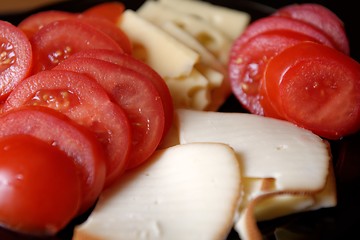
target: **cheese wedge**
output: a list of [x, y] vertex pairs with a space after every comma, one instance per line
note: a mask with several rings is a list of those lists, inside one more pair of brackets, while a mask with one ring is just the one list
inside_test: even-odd
[[180, 144], [188, 144], [194, 142], [218, 142], [227, 144], [232, 147], [237, 154], [242, 169], [243, 183], [242, 201], [235, 215], [235, 229], [243, 239], [261, 239], [261, 235], [257, 226], [257, 221], [266, 220], [299, 212], [314, 210], [321, 208], [337, 206], [336, 189], [334, 174], [332, 170], [330, 150], [327, 142], [309, 131], [298, 127], [288, 122], [246, 113], [234, 113], [204, 112], [177, 108], [175, 126]]
[[242, 165], [244, 176], [255, 178], [271, 178], [276, 179], [275, 186], [276, 190], [318, 190], [324, 187], [328, 171], [330, 160], [329, 146], [321, 138], [307, 130], [300, 128], [289, 122], [246, 113], [233, 113], [205, 112], [181, 109], [177, 109], [177, 115], [179, 130], [179, 138], [181, 144], [193, 142], [221, 142], [229, 145], [234, 148]]
[[250, 14], [242, 11], [228, 8], [212, 4], [208, 2], [201, 1], [195, 0], [160, 0], [160, 2], [172, 8], [185, 13], [193, 15], [199, 18], [203, 19], [211, 24], [216, 27], [232, 40], [236, 39], [245, 29], [249, 23], [251, 19]]
[[130, 9], [126, 9], [121, 18], [117, 25], [128, 35], [134, 46], [134, 57], [142, 60], [147, 63], [164, 78], [168, 77], [173, 78], [187, 76], [190, 74], [199, 59], [199, 55], [195, 52], [153, 24], [140, 17], [137, 13]]
[[179, 145], [166, 149], [157, 151], [147, 163], [132, 171], [125, 174], [122, 179], [103, 192], [96, 207], [85, 222], [75, 228], [73, 240], [85, 240], [152, 239], [194, 240], [203, 239], [226, 239], [233, 225], [234, 214], [240, 199], [241, 176], [239, 163], [232, 149], [225, 144], [211, 143], [192, 143], [194, 144]]
[[170, 8], [160, 2], [148, 0], [136, 11], [142, 17], [152, 22], [157, 25], [162, 24], [169, 21], [175, 23], [186, 31], [194, 37], [213, 54], [218, 59], [224, 64], [227, 64], [229, 56], [230, 46], [231, 48], [232, 41], [228, 38], [216, 28], [201, 19], [197, 18], [192, 15], [183, 13], [178, 11], [174, 8]]

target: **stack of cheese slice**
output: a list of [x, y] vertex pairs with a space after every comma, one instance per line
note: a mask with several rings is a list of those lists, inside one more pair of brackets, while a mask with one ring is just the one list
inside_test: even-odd
[[99, 240], [126, 239], [224, 239], [233, 226], [242, 239], [262, 239], [256, 223], [261, 220], [267, 220], [294, 213], [336, 206], [336, 190], [332, 168], [330, 151], [327, 142], [310, 132], [284, 121], [243, 113], [225, 113], [178, 109], [176, 113], [176, 122], [167, 147], [156, 152], [148, 163], [128, 173], [114, 185], [104, 192], [89, 218], [75, 229], [74, 239], [95, 239]]
[[[133, 44], [133, 56], [142, 60], [155, 69], [164, 79], [168, 85], [174, 101], [174, 106], [199, 110], [217, 110], [224, 102], [231, 93], [231, 89], [227, 75], [227, 70], [226, 66], [228, 59], [230, 47], [233, 41], [232, 37], [220, 30], [224, 26], [234, 26], [228, 22], [236, 19], [236, 28], [232, 34], [239, 36], [251, 20], [247, 13], [213, 5], [202, 1], [180, 1], [176, 0], [170, 1], [156, 1], [148, 0], [136, 11], [128, 9], [124, 13], [118, 25], [129, 37]], [[194, 15], [191, 11], [196, 7], [201, 8], [205, 16], [209, 14], [223, 23], [222, 27], [214, 23], [213, 18], [209, 19]]]

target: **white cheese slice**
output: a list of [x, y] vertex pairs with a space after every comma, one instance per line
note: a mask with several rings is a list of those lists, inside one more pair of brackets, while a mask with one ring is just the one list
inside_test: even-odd
[[243, 32], [250, 22], [251, 18], [250, 14], [243, 11], [228, 8], [212, 4], [207, 2], [194, 0], [160, 0], [160, 2], [169, 6], [179, 11], [196, 16], [205, 20], [215, 26], [227, 36], [233, 40], [237, 38]]
[[95, 208], [86, 221], [75, 228], [73, 240], [89, 239], [106, 240], [113, 240], [124, 239], [128, 240], [151, 239], [157, 240], [166, 239], [180, 240], [217, 239], [225, 239], [233, 226], [233, 218], [240, 199], [240, 190], [241, 182], [240, 167], [233, 150], [225, 144], [211, 143], [193, 143], [195, 144], [179, 145], [166, 149], [157, 151], [147, 163], [127, 173], [114, 185], [103, 192]]
[[[194, 51], [162, 30], [158, 27], [146, 20], [142, 18], [135, 12], [133, 10], [127, 9], [123, 14], [121, 19], [118, 23], [118, 25], [128, 36], [135, 47], [134, 56], [144, 61], [157, 71], [162, 77], [170, 77], [172, 78], [186, 76], [190, 74], [199, 59], [199, 55]], [[137, 53], [136, 49], [142, 50]]]
[[181, 144], [196, 142], [218, 142], [229, 144], [236, 152], [238, 157], [241, 162], [244, 176], [250, 178], [266, 178], [275, 179], [275, 190], [301, 190], [314, 191], [322, 189], [325, 185], [326, 180], [329, 170], [330, 158], [329, 147], [321, 138], [309, 131], [298, 127], [291, 123], [284, 121], [246, 113], [236, 113], [204, 112], [191, 110], [179, 109], [176, 112], [179, 131], [179, 139]]
[[192, 15], [182, 13], [174, 8], [170, 8], [160, 2], [148, 0], [136, 11], [142, 17], [158, 25], [168, 21], [170, 21], [176, 24], [182, 28], [194, 37], [205, 47], [220, 60], [223, 64], [227, 64], [229, 56], [230, 46], [231, 48], [232, 41], [228, 38], [216, 28], [201, 19], [197, 18]]

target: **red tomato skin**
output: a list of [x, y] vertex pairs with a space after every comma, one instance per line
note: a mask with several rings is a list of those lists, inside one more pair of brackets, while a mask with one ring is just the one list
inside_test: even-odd
[[299, 126], [310, 130], [322, 137], [335, 140], [354, 133], [360, 129], [360, 64], [347, 55], [329, 47], [311, 42], [302, 42], [292, 47], [288, 48], [269, 61], [265, 75], [265, 81], [268, 86], [272, 85], [281, 103], [275, 101], [283, 111], [285, 119], [298, 125]]
[[312, 3], [305, 3], [301, 4], [294, 4], [288, 5], [277, 10], [274, 14], [276, 16], [280, 16], [287, 17], [303, 21], [310, 24], [319, 29], [323, 31], [326, 35], [330, 37], [338, 50], [348, 55], [350, 54], [350, 50], [349, 43], [346, 33], [344, 25], [340, 18], [333, 12], [329, 9], [320, 4]]
[[33, 73], [51, 69], [56, 66], [60, 62], [77, 52], [87, 49], [97, 48], [104, 49], [111, 49], [111, 50], [123, 52], [122, 48], [109, 36], [88, 24], [82, 22], [78, 19], [65, 19], [63, 20], [55, 21], [48, 24], [39, 30], [30, 40], [33, 48], [34, 62]]
[[116, 1], [108, 2], [100, 3], [89, 8], [82, 12], [83, 15], [94, 17], [99, 17], [104, 18], [116, 24], [121, 16], [125, 9], [125, 5], [123, 3]]
[[160, 95], [164, 109], [165, 119], [164, 132], [163, 137], [167, 134], [173, 123], [174, 109], [172, 97], [169, 89], [164, 79], [154, 70], [150, 66], [139, 60], [127, 54], [121, 53], [115, 51], [102, 49], [89, 49], [77, 53], [71, 56], [71, 58], [83, 57], [88, 58], [94, 58], [117, 64], [123, 67], [133, 70], [147, 78], [151, 81], [157, 90]]
[[17, 26], [19, 28], [26, 34], [29, 39], [31, 39], [33, 35], [43, 27], [48, 24], [55, 21], [71, 18], [75, 18], [77, 14], [71, 13], [66, 11], [54, 10], [46, 10], [48, 11], [43, 11], [32, 14], [21, 21]]
[[119, 44], [119, 45], [124, 52], [131, 55], [132, 53], [132, 45], [130, 40], [124, 31], [123, 31], [113, 23], [105, 19], [96, 17], [92, 17], [83, 15], [79, 15], [78, 18], [79, 19], [84, 22], [94, 27], [98, 30], [101, 31], [106, 34]]
[[[52, 108], [66, 115], [71, 119], [84, 126], [96, 135], [98, 140], [104, 147], [106, 154], [107, 175], [105, 184], [109, 185], [124, 172], [128, 163], [128, 158], [131, 146], [131, 128], [127, 116], [122, 108], [112, 102], [107, 93], [94, 79], [72, 71], [56, 70], [47, 70], [36, 74], [23, 80], [9, 96], [4, 105], [4, 112], [25, 105], [40, 105]], [[47, 97], [50, 100], [42, 100]], [[44, 92], [38, 95], [39, 91]]]
[[241, 41], [237, 43], [236, 48], [232, 52], [228, 67], [230, 80], [233, 93], [244, 107], [250, 112], [254, 114], [276, 117], [280, 117], [279, 113], [266, 101], [262, 98], [266, 98], [266, 94], [265, 88], [262, 83], [263, 77], [263, 73], [268, 61], [273, 57], [288, 47], [296, 44], [302, 41], [316, 41], [315, 39], [303, 34], [287, 30], [270, 30], [265, 32], [257, 34], [245, 42]]
[[33, 235], [54, 235], [62, 229], [77, 215], [81, 202], [81, 181], [74, 160], [56, 147], [49, 144], [29, 135], [12, 135], [0, 137], [0, 144], [0, 224], [11, 230]]
[[30, 135], [57, 147], [69, 156], [74, 159], [78, 169], [78, 173], [81, 178], [82, 202], [80, 208], [79, 215], [89, 207], [93, 205], [103, 189], [106, 175], [106, 168], [105, 164], [106, 158], [102, 147], [95, 137], [85, 128], [77, 124], [64, 115], [57, 111], [46, 107], [25, 106], [0, 114], [0, 137], [17, 134], [25, 134]]
[[21, 80], [25, 78], [30, 74], [32, 66], [32, 48], [30, 43], [26, 36], [22, 31], [12, 24], [5, 21], [0, 21], [0, 48], [1, 54], [0, 63], [0, 102], [4, 100], [12, 90]]
[[121, 66], [112, 63], [97, 59], [96, 58], [70, 58], [57, 66], [56, 69], [60, 69], [74, 71], [82, 73], [95, 79], [106, 90], [113, 100], [123, 108], [129, 119], [132, 131], [132, 150], [129, 157], [129, 164], [127, 169], [137, 167], [148, 159], [156, 149], [162, 138], [164, 129], [165, 119], [164, 110], [159, 93], [150, 81], [145, 77], [137, 72]]

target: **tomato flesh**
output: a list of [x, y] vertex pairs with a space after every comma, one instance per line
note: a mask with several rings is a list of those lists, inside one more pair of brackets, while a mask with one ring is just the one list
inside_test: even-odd
[[330, 37], [338, 50], [348, 55], [350, 54], [349, 42], [345, 31], [343, 22], [330, 10], [322, 5], [313, 3], [305, 3], [303, 4], [294, 4], [288, 5], [277, 10], [274, 14], [276, 16], [281, 16], [288, 17], [306, 22], [323, 31], [326, 35]]
[[338, 139], [344, 136], [356, 132], [360, 127], [360, 64], [346, 55], [338, 51], [323, 45], [312, 42], [303, 42], [286, 49], [269, 61], [264, 80], [267, 86], [272, 86], [279, 100], [274, 102], [283, 110], [286, 119], [323, 137], [331, 139]]
[[7, 22], [0, 20], [0, 88], [0, 101], [4, 100], [16, 85], [16, 84], [29, 75], [31, 70], [32, 64], [32, 48], [30, 43], [25, 34], [19, 29], [15, 26]]
[[78, 171], [73, 159], [57, 148], [30, 135], [11, 135], [0, 137], [0, 144], [0, 224], [10, 229], [21, 232], [34, 235], [53, 235], [63, 228], [77, 215], [81, 202], [81, 182]]
[[151, 81], [137, 72], [119, 65], [97, 59], [84, 57], [82, 58], [70, 58], [57, 66], [56, 69], [61, 69], [79, 72], [91, 77], [95, 79], [107, 92], [116, 103], [123, 108], [130, 122], [132, 135], [132, 150], [129, 157], [129, 162], [128, 169], [136, 167], [148, 159], [151, 154], [155, 151], [162, 138], [164, 130], [165, 118], [164, 110], [159, 92], [156, 89]]
[[79, 214], [83, 212], [93, 205], [103, 189], [106, 175], [105, 155], [102, 147], [95, 137], [85, 128], [77, 124], [64, 115], [57, 111], [49, 108], [43, 107], [25, 106], [0, 114], [0, 137], [18, 134], [25, 134], [30, 135], [57, 147], [69, 156], [74, 159], [81, 179], [81, 193], [82, 202], [80, 207]]
[[46, 11], [42, 11], [37, 13], [32, 14], [21, 21], [17, 26], [27, 35], [29, 39], [31, 39], [33, 35], [43, 27], [48, 24], [55, 21], [71, 18], [75, 18], [76, 14], [64, 11], [56, 10], [50, 10]]
[[316, 41], [315, 39], [303, 34], [286, 30], [274, 30], [261, 33], [251, 38], [247, 41], [241, 44], [236, 46], [236, 52], [233, 52], [232, 56], [229, 62], [229, 74], [233, 93], [246, 109], [252, 113], [260, 115], [277, 115], [270, 105], [264, 105], [267, 103], [262, 99], [265, 92], [261, 91], [262, 86], [261, 86], [264, 70], [269, 60], [286, 48], [302, 41]]
[[26, 79], [19, 84], [9, 96], [4, 105], [4, 111], [8, 111], [15, 108], [25, 105], [37, 105], [49, 107], [59, 111], [66, 115], [71, 119], [84, 126], [94, 133], [97, 138], [103, 145], [107, 155], [107, 170], [106, 185], [109, 185], [114, 179], [119, 177], [125, 170], [128, 163], [128, 157], [131, 145], [131, 130], [128, 119], [124, 111], [118, 105], [113, 103], [104, 89], [97, 83], [93, 79], [82, 74], [71, 71], [57, 70], [46, 70], [38, 73]]
[[45, 70], [51, 69], [73, 54], [82, 50], [95, 48], [106, 49], [123, 52], [122, 48], [109, 36], [88, 24], [84, 23], [78, 19], [66, 19], [64, 20], [54, 21], [41, 28], [31, 39], [31, 43], [33, 48], [34, 58], [34, 66], [33, 71], [34, 73]]
[[117, 64], [123, 67], [133, 70], [147, 78], [151, 81], [161, 97], [161, 101], [164, 109], [165, 118], [164, 131], [164, 136], [168, 133], [173, 121], [174, 109], [172, 97], [169, 89], [164, 79], [155, 71], [149, 66], [143, 62], [127, 54], [121, 53], [114, 51], [102, 49], [89, 49], [77, 53], [71, 56], [71, 58], [83, 58], [81, 57], [90, 58], [94, 58], [106, 61]]
[[85, 16], [99, 17], [104, 18], [116, 24], [121, 16], [125, 9], [125, 5], [123, 3], [115, 1], [111, 1], [113, 2], [108, 2], [100, 3], [89, 8], [83, 11], [82, 14], [87, 15]]

